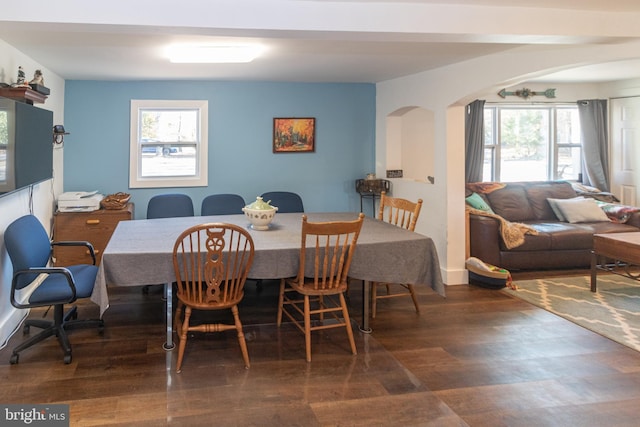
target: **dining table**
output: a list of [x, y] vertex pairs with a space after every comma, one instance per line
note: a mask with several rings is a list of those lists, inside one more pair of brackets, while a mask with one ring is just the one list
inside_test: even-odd
[[[172, 284], [175, 280], [173, 261], [173, 247], [178, 236], [189, 227], [206, 223], [231, 223], [247, 228], [254, 242], [255, 253], [249, 276], [253, 279], [279, 279], [297, 276], [301, 243], [302, 213], [277, 213], [267, 230], [253, 230], [247, 217], [243, 214], [131, 220], [119, 222], [103, 252], [91, 300], [100, 306], [101, 318], [109, 306], [108, 286], [133, 286], [165, 284], [166, 336], [165, 349], [173, 348]], [[440, 295], [445, 297], [445, 288], [442, 278], [436, 248], [431, 238], [374, 218], [365, 217], [353, 256], [349, 274], [350, 279], [362, 280], [362, 321], [359, 325], [361, 332], [370, 333], [369, 316], [370, 282], [402, 283], [428, 286]], [[305, 213], [309, 222], [348, 221], [357, 219], [359, 213], [349, 212]]]

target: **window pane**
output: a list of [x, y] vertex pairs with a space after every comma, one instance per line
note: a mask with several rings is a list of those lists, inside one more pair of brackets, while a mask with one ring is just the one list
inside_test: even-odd
[[491, 108], [485, 108], [484, 111], [484, 141], [485, 145], [494, 145], [495, 143], [494, 128], [493, 124], [494, 122], [494, 118], [493, 120], [495, 109]]
[[581, 147], [558, 147], [558, 169], [556, 175], [556, 179], [573, 180], [578, 180], [581, 169]]
[[482, 180], [486, 182], [494, 181], [494, 173], [493, 169], [494, 161], [493, 157], [495, 150], [492, 148], [485, 148], [484, 152], [483, 173]]
[[142, 178], [167, 176], [174, 177], [181, 177], [195, 176], [197, 171], [196, 152], [196, 148], [195, 144], [187, 145], [166, 145], [145, 145], [142, 147], [141, 160], [141, 174]]
[[[198, 138], [198, 110], [192, 109], [177, 110], [163, 109], [142, 109], [140, 113], [141, 161], [141, 177], [145, 178], [166, 176], [171, 177], [192, 177], [196, 175], [196, 142]], [[186, 140], [192, 144], [187, 145], [183, 144]], [[157, 144], [157, 142], [165, 142], [165, 144]]]
[[549, 124], [549, 115], [547, 110], [533, 109], [502, 109], [500, 113], [500, 180], [505, 182], [514, 181], [526, 181], [547, 180], [549, 175], [549, 140], [548, 136]]
[[578, 109], [576, 108], [558, 108], [556, 115], [556, 144], [580, 144], [580, 125]]
[[143, 109], [141, 112], [141, 129], [140, 136], [142, 141], [179, 142], [183, 141], [194, 142], [198, 140], [198, 118], [199, 114], [198, 110], [163, 110]]

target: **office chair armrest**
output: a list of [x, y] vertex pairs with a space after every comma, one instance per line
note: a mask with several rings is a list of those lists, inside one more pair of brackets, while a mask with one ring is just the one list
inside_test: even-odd
[[84, 246], [88, 248], [93, 261], [93, 265], [96, 265], [96, 260], [94, 248], [92, 244], [90, 242], [86, 241], [55, 241], [50, 244], [53, 246]]
[[[38, 306], [45, 306], [70, 303], [76, 300], [76, 287], [71, 273], [67, 268], [61, 267], [41, 267], [37, 268], [32, 268], [16, 271], [13, 276], [11, 288], [11, 303], [14, 307], [22, 309], [26, 308], [30, 308]], [[45, 274], [47, 275], [60, 274], [64, 276], [71, 292], [70, 297], [62, 300], [51, 300], [41, 304], [22, 304], [15, 299], [16, 290], [21, 290], [33, 285], [37, 288], [42, 283], [46, 280], [46, 276], [43, 278], [37, 277], [28, 285], [18, 289], [16, 286], [19, 276], [26, 275], [36, 275]]]

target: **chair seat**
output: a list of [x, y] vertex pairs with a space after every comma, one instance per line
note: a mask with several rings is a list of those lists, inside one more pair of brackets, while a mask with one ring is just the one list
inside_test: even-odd
[[347, 284], [345, 283], [330, 289], [315, 289], [313, 282], [307, 282], [300, 284], [294, 279], [290, 279], [286, 282], [300, 294], [313, 296], [324, 295], [333, 295], [345, 292], [347, 289]]
[[[50, 305], [50, 301], [56, 301], [67, 300], [72, 303], [75, 299], [71, 299], [71, 294], [70, 290], [66, 284], [67, 282], [65, 276], [58, 274], [51, 275], [29, 296], [29, 304], [37, 304]], [[91, 265], [76, 265], [67, 267], [74, 278], [76, 287], [76, 299], [81, 298], [85, 298], [90, 297], [93, 291], [94, 284], [98, 269], [98, 267]]]
[[182, 295], [177, 295], [178, 300], [184, 304], [189, 306], [195, 309], [202, 310], [218, 310], [227, 309], [232, 307], [240, 303], [244, 296], [244, 291], [240, 295], [226, 301], [222, 302], [203, 302], [199, 303], [194, 301], [193, 299], [187, 298]]

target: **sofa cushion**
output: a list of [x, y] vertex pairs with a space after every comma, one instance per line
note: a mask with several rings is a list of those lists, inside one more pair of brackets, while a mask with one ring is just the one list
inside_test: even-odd
[[486, 195], [494, 212], [509, 221], [516, 222], [531, 220], [535, 218], [529, 202], [527, 194], [522, 184], [517, 184], [509, 183], [503, 188], [492, 192]]
[[533, 219], [540, 220], [555, 220], [557, 217], [546, 199], [566, 199], [575, 198], [577, 194], [569, 182], [560, 181], [552, 182], [532, 183], [524, 187], [528, 196], [530, 205], [533, 212]]
[[518, 246], [508, 249], [502, 239], [500, 242], [500, 251], [518, 252], [539, 251], [551, 251], [552, 247], [552, 234], [547, 232], [540, 232], [540, 228], [533, 226], [539, 233], [535, 235], [524, 235], [524, 243]]
[[575, 226], [582, 228], [586, 230], [593, 235], [594, 234], [614, 233], [625, 232], [638, 232], [640, 231], [637, 227], [630, 225], [626, 224], [622, 224], [609, 221], [607, 222], [596, 222], [588, 223], [572, 224]]
[[[582, 227], [576, 224], [572, 224], [553, 221], [534, 221], [527, 224], [533, 227], [539, 233], [536, 235], [529, 235], [525, 236], [525, 243], [510, 250], [520, 252], [549, 251], [551, 257], [554, 250], [578, 249], [590, 249], [592, 246], [592, 231], [586, 227]], [[504, 250], [507, 248], [500, 248]]]

